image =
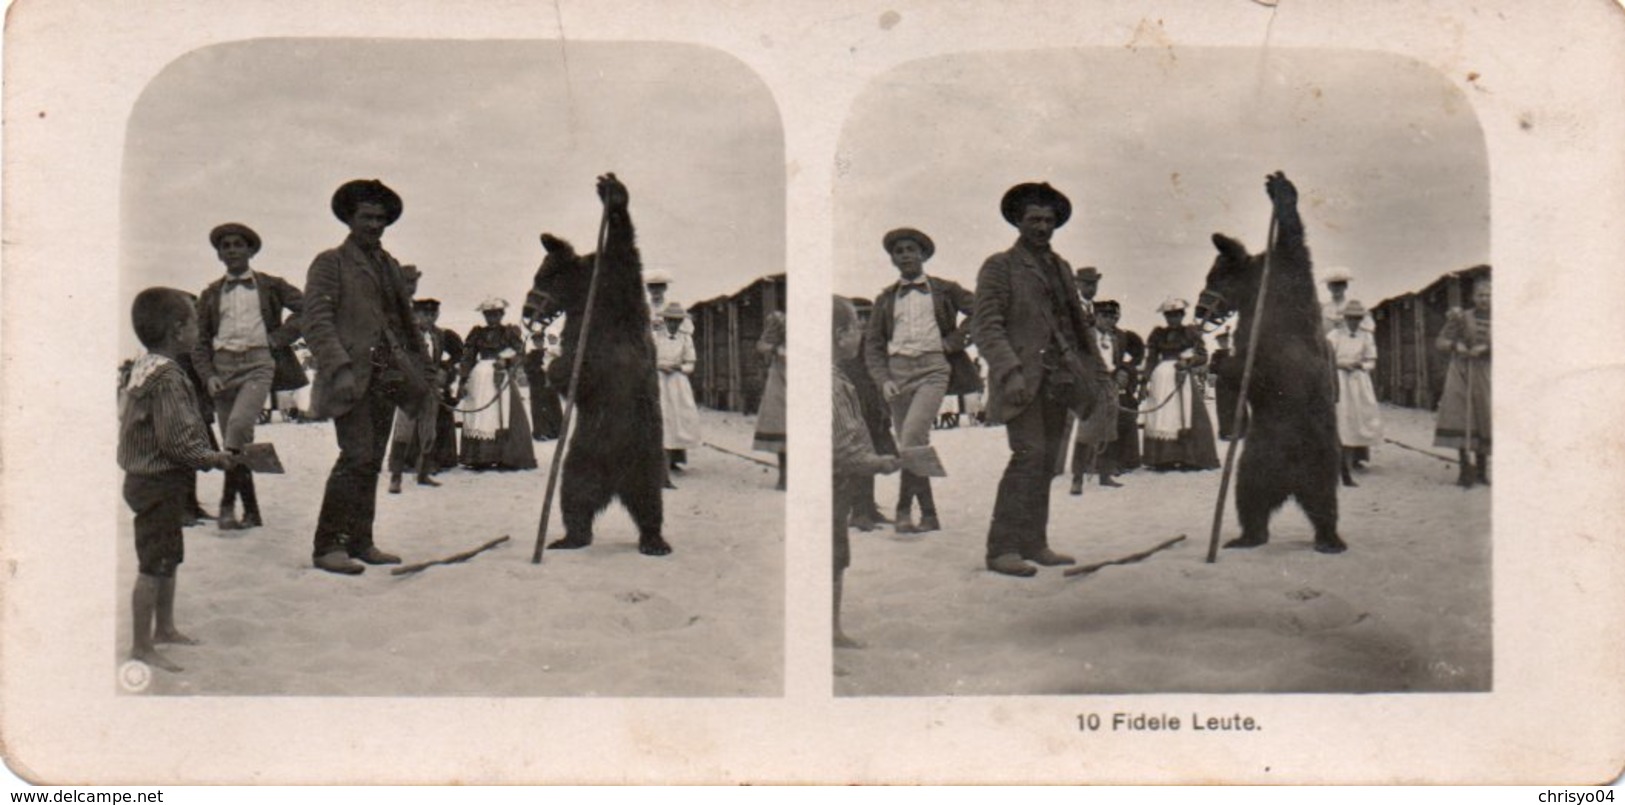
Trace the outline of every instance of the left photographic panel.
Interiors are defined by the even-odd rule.
[[[752,697],[782,695],[784,656],[783,414],[768,422],[773,382],[785,298],[785,137],[769,88],[746,65],[715,49],[658,43],[267,38],[212,46],[179,57],[147,85],[128,120],[121,173],[118,330],[120,491],[114,636],[118,689],[136,695]]]

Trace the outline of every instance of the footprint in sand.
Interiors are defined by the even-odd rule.
[[[617,613],[622,627],[631,633],[642,633],[671,630],[686,627],[696,622],[699,618],[682,611],[668,599],[657,594],[634,590],[615,594],[615,600],[622,604]]]
[[[1307,587],[1287,592],[1285,596],[1290,603],[1280,614],[1273,627],[1275,631],[1285,634],[1296,635],[1332,630],[1356,624],[1368,618],[1369,614],[1360,611],[1346,600],[1338,596]]]

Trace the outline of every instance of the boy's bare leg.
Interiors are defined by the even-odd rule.
[[[864,644],[845,635],[841,627],[840,617],[844,570],[837,570],[834,577],[833,596],[833,643],[835,648],[860,649],[865,648]]]
[[[130,658],[170,672],[178,672],[183,669],[155,650],[151,631],[158,598],[159,579],[150,575],[140,574],[132,594],[133,634]]]
[[[156,600],[156,627],[153,638],[154,643],[163,644],[197,645],[198,641],[179,632],[174,623],[174,603],[176,584],[176,578],[172,576],[158,579]]]

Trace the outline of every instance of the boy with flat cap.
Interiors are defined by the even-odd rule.
[[[899,448],[926,447],[944,395],[969,392],[964,383],[976,383],[976,372],[964,350],[968,343],[969,316],[974,310],[974,294],[955,282],[925,275],[924,265],[934,254],[934,244],[927,234],[913,228],[899,228],[884,234],[883,245],[899,275],[899,280],[883,289],[875,299],[863,343],[868,372],[890,406]],[[894,529],[900,534],[932,532],[941,529],[929,477],[903,471]],[[918,501],[921,515],[918,525],[912,522],[912,503]]]
[[[988,367],[987,418],[1005,425],[1012,456],[1000,481],[987,544],[987,567],[994,572],[1019,577],[1031,577],[1038,571],[1030,562],[1045,566],[1073,564],[1075,559],[1050,549],[1047,538],[1050,485],[1063,450],[1068,408],[1096,400],[1101,369],[1093,328],[1087,325],[1071,266],[1050,248],[1053,232],[1068,221],[1072,210],[1069,199],[1046,183],[1022,183],[1011,188],[1001,200],[1001,214],[1019,231],[1018,241],[1008,250],[988,257],[978,274],[971,334]]]
[[[250,268],[250,260],[261,249],[261,239],[254,230],[240,223],[224,223],[210,231],[209,240],[227,273],[205,287],[198,302],[199,336],[192,350],[192,363],[214,403],[226,450],[235,454],[254,441],[254,428],[271,392],[278,361],[296,362],[291,346],[299,337],[298,317],[303,305],[301,290],[282,278]],[[251,468],[240,464],[226,471],[218,520],[221,532],[264,525]],[[241,521],[235,517],[235,500],[240,495],[244,507]],[[286,322],[282,318],[284,309],[293,314]]]
[[[415,362],[420,371],[429,362],[412,317],[411,300],[400,265],[381,245],[382,234],[402,215],[402,200],[393,190],[376,180],[354,180],[341,186],[332,197],[331,210],[351,231],[340,246],[317,255],[308,272],[304,318],[304,335],[318,366],[313,397],[319,401],[320,415],[333,417],[340,454],[327,480],[314,537],[313,556],[315,566],[330,573],[362,574],[365,564],[399,564],[400,558],[376,547],[373,533],[377,488],[396,404],[385,393],[385,376],[396,359]]]

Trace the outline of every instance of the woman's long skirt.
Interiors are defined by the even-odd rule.
[[[1220,467],[1212,422],[1207,412],[1201,384],[1193,373],[1179,373],[1174,362],[1166,361],[1154,367],[1149,384],[1149,391],[1145,404],[1145,434],[1142,459],[1145,466],[1158,470],[1175,469],[1214,469]]]
[[[786,380],[782,361],[776,359],[771,366],[759,410],[752,448],[757,451],[784,454],[786,450],[787,411],[786,390]]]
[[[1490,454],[1491,450],[1491,374],[1490,361],[1466,359],[1458,356],[1450,363],[1438,407],[1434,442],[1435,446]]]

